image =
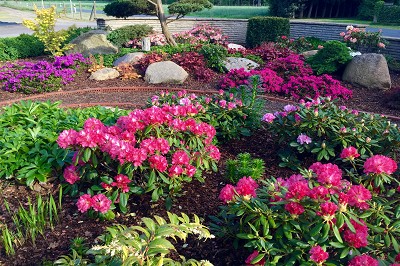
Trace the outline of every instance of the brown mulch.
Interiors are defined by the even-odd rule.
[[[141,217],[150,217],[154,215],[165,215],[164,203],[152,204],[147,196],[130,198],[129,216],[118,216],[114,222],[105,222],[92,219],[83,214],[78,213],[74,200],[64,195],[63,206],[59,222],[54,229],[45,231],[44,236],[39,236],[34,246],[29,241],[16,250],[16,255],[7,257],[2,249],[0,249],[0,265],[40,265],[45,261],[51,261],[62,255],[68,254],[71,240],[77,237],[84,237],[88,243],[94,243],[95,238],[103,232],[105,228],[113,223],[120,223],[128,225],[137,224]],[[220,173],[205,173],[205,184],[194,181],[184,186],[185,194],[176,201],[171,211],[175,213],[184,212],[189,215],[196,214],[203,219],[205,225],[210,222],[209,216],[217,214],[220,203],[218,199],[219,192],[226,182],[223,175],[226,159],[231,158],[242,152],[250,152],[253,157],[264,159],[267,168],[266,176],[287,177],[293,172],[277,167],[278,158],[275,152],[278,148],[276,143],[272,141],[267,132],[261,130],[256,132],[250,137],[234,140],[220,145],[222,158],[219,164]],[[189,238],[187,246],[180,242],[176,245],[178,252],[188,258],[208,259],[215,265],[242,265],[251,251],[243,249],[235,250],[230,240],[220,239],[214,239],[203,242]],[[400,75],[392,73],[393,88],[389,91],[369,90],[362,88],[352,87],[354,95],[351,100],[340,102],[349,107],[360,110],[386,114],[400,117]],[[62,95],[48,97],[44,94],[40,100],[61,100],[66,104],[109,102],[131,102],[135,104],[143,104],[154,92],[120,92],[110,93],[98,92],[64,96]],[[6,199],[12,209],[18,208],[20,202],[27,202],[26,197],[37,194],[23,186],[19,186],[0,180],[0,223],[10,223],[10,216],[2,203]],[[130,80],[90,81],[87,74],[83,73],[77,77],[75,81],[65,87],[62,91],[72,91],[89,88],[122,87],[152,86],[141,80]],[[174,88],[194,89],[208,91],[215,90],[218,80],[217,76],[212,82],[204,83],[190,80],[181,85],[166,86],[165,89]],[[0,91],[0,101],[16,99],[24,99],[25,95]],[[268,101],[267,108],[275,111],[285,104]],[[55,193],[58,186],[56,182],[46,188],[42,188],[41,194],[48,190]]]

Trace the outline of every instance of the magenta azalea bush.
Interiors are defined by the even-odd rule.
[[[235,186],[228,184],[220,192],[219,199],[225,203],[219,216],[213,218],[213,228],[217,235],[235,239],[236,244],[255,250],[249,256],[245,262],[249,265],[377,265],[377,258],[382,261],[391,262],[397,260],[399,249],[398,240],[400,236],[399,213],[394,214],[387,201],[384,205],[381,200],[383,194],[374,196],[369,190],[361,184],[347,180],[338,165],[330,163],[324,164],[316,162],[307,169],[286,178],[271,178],[263,181],[260,185],[250,178],[244,177]],[[378,155],[368,159],[364,167],[364,172],[372,171],[375,175],[379,172],[391,173],[396,170],[390,158],[384,159]],[[356,157],[357,150],[342,151],[350,158]],[[376,209],[377,204],[391,209],[387,212]],[[399,193],[391,195],[393,202],[398,202],[400,197]],[[381,214],[384,218],[376,219]]]
[[[201,106],[188,104],[186,105],[165,105],[161,107],[154,106],[143,110],[134,110],[127,116],[120,117],[115,125],[106,126],[99,120],[91,118],[86,121],[82,130],[76,131],[72,129],[63,131],[59,136],[57,142],[61,148],[68,149],[73,153],[72,164],[63,170],[67,189],[74,196],[80,195],[77,205],[79,210],[83,212],[90,210],[104,214],[112,215],[112,211],[118,203],[120,211],[126,212],[128,208],[127,202],[131,194],[139,194],[151,192],[153,201],[157,201],[161,197],[167,199],[167,207],[171,207],[172,201],[182,190],[183,182],[189,182],[194,178],[202,182],[201,170],[216,170],[220,154],[218,148],[212,144],[216,132],[214,127],[206,123],[196,121],[196,115],[203,110]]]
[[[20,92],[28,94],[55,91],[61,89],[63,85],[73,81],[76,73],[81,64],[88,64],[88,60],[84,58],[81,54],[72,54],[67,56],[55,57],[54,62],[53,63],[46,61],[39,61],[35,63],[26,61],[8,62],[0,68],[0,84],[3,90],[11,92]]]
[[[398,127],[385,118],[378,115],[374,115],[365,113],[360,113],[355,110],[348,109],[344,106],[337,106],[334,101],[328,98],[320,98],[307,102],[302,99],[298,105],[288,105],[280,112],[265,114],[263,118],[266,127],[271,133],[275,135],[277,140],[282,145],[282,149],[279,153],[282,160],[281,166],[295,166],[303,156],[310,156],[319,161],[324,160],[328,161],[333,159],[338,158],[343,149],[351,145],[358,149],[361,155],[365,157],[374,154],[390,155],[400,147],[400,132]]]

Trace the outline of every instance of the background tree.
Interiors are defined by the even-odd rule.
[[[125,0],[111,3],[105,6],[104,11],[106,14],[111,16],[125,18],[133,15],[142,14],[156,15],[160,22],[160,26],[168,44],[173,45],[177,45],[169,30],[168,24],[181,18],[190,13],[212,8],[212,4],[207,0],[179,0],[173,3],[168,6],[169,15],[165,14],[162,2],[161,0],[131,0],[127,1]],[[122,6],[126,8],[121,8]],[[174,19],[169,20],[170,18]]]

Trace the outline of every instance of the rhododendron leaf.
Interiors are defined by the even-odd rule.
[[[153,202],[158,201],[158,200],[160,196],[158,193],[157,189],[154,189],[152,193],[152,196],[151,197]]]
[[[400,253],[400,250],[398,242],[394,236],[392,235],[391,234],[391,239],[393,246],[393,247],[396,252],[396,253]]]
[[[119,198],[119,206],[125,207],[127,206],[127,202],[129,198],[129,194],[125,193],[120,193]]]
[[[259,262],[263,259],[265,255],[264,253],[260,253],[260,254],[256,256],[252,261],[251,259],[251,264],[254,264]]]
[[[335,236],[337,240],[341,243],[343,243],[343,241],[341,237],[338,229],[336,225],[333,225],[332,228]]]
[[[319,234],[324,224],[322,223],[320,223],[314,226],[313,227],[310,232],[311,237],[312,236],[315,236]]]
[[[335,242],[329,242],[330,245],[336,248],[345,248],[346,247],[343,243]]]
[[[92,153],[91,160],[92,164],[94,168],[97,168],[98,162],[97,155],[96,157],[95,153]]]
[[[344,249],[343,249],[340,255],[340,257],[341,259],[346,257],[346,255],[347,257],[350,251],[350,248],[348,247]]]
[[[91,150],[90,148],[86,148],[84,151],[83,157],[82,159],[85,163],[89,162],[91,155]]]
[[[237,237],[241,239],[254,239],[255,237],[253,234],[241,233],[235,235],[237,236]]]
[[[346,224],[350,230],[351,232],[356,233],[356,231],[353,225],[347,217],[348,216],[343,216],[346,223]],[[361,223],[358,220],[358,218],[349,213],[348,214],[351,218],[352,219],[359,223]]]
[[[147,186],[150,187],[152,187],[154,184],[156,178],[155,171],[156,170],[152,170],[150,173]]]
[[[111,201],[114,202],[115,202],[118,197],[118,192],[116,189],[112,194],[110,198]]]
[[[384,240],[386,247],[390,247],[391,243],[391,240],[389,234],[387,233],[386,235],[385,233]]]
[[[99,185],[94,185],[89,188],[93,191],[101,191],[104,189]]]
[[[338,213],[336,216],[336,224],[337,228],[341,228],[343,226],[344,222],[344,215],[342,213]]]
[[[323,229],[322,239],[323,238],[327,238],[330,231],[330,225],[328,224],[324,224]]]
[[[367,211],[357,216],[360,218],[361,219],[367,218],[373,214],[373,212],[371,211]]]

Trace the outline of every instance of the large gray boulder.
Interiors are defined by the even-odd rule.
[[[151,63],[146,70],[144,80],[152,84],[169,83],[180,84],[184,82],[188,76],[188,73],[181,67],[175,63],[171,61],[165,61],[161,62]]]
[[[75,45],[73,48],[67,51],[67,54],[76,53],[80,53],[86,57],[90,55],[99,54],[113,54],[118,52],[118,48],[111,43],[111,42],[107,40],[106,36],[106,32],[101,30],[94,30],[83,34],[79,36],[70,42]]]
[[[105,80],[114,79],[120,76],[119,72],[116,69],[112,68],[103,68],[92,73],[89,79],[100,81]]]
[[[228,57],[224,60],[224,65],[225,67],[228,71],[232,69],[238,69],[243,68],[248,71],[249,70],[259,67],[259,64],[251,60],[246,58]]]
[[[121,64],[133,64],[137,63],[140,59],[144,57],[144,53],[142,52],[135,52],[133,53],[129,53],[115,60],[116,61],[112,64],[116,67],[120,65]]]
[[[350,83],[368,88],[375,89],[390,89],[391,85],[391,80],[388,67],[387,62],[384,56],[380,54],[370,53],[355,56],[346,67],[342,79]]]

